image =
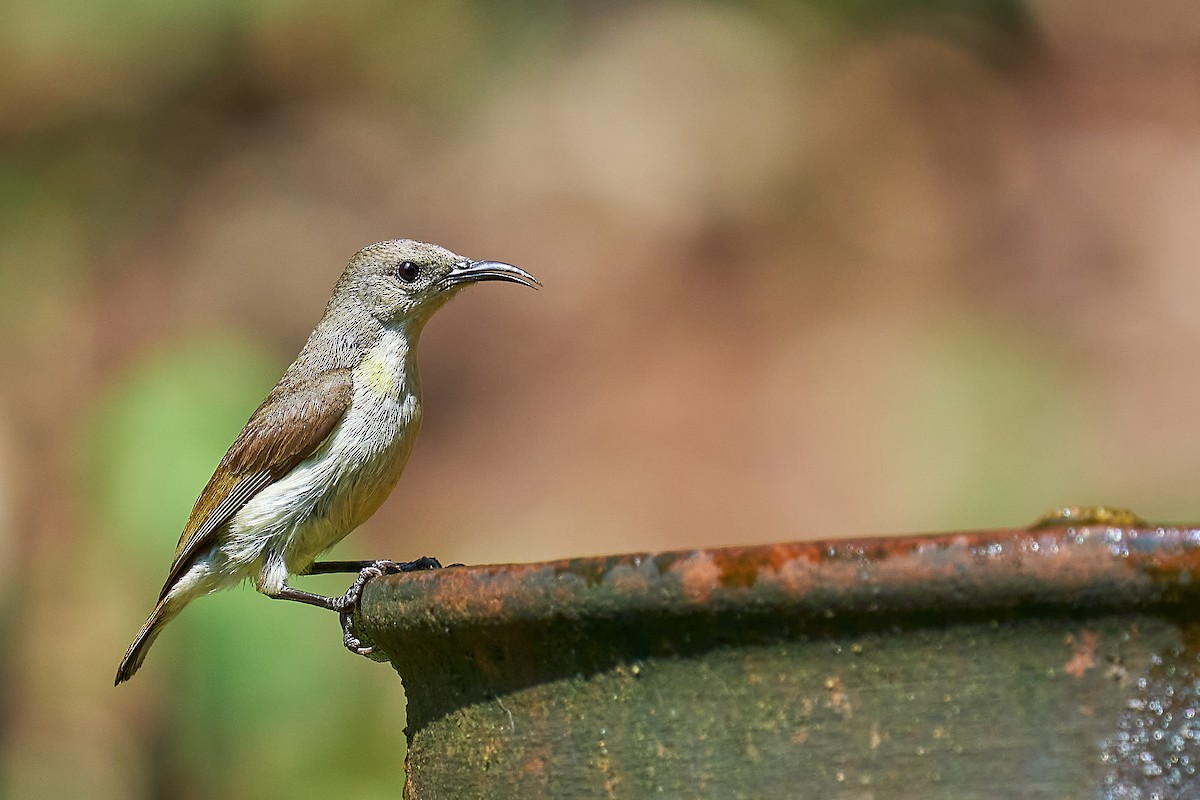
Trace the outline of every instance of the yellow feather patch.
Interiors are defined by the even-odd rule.
[[[397,381],[396,372],[395,355],[381,348],[376,348],[368,352],[355,370],[357,378],[381,396],[389,396],[395,391]]]

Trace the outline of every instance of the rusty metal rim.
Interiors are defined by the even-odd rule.
[[[628,608],[675,613],[746,611],[766,613],[788,608],[830,613],[933,609],[984,610],[995,607],[1066,605],[1098,609],[1170,604],[1194,593],[1193,578],[1200,566],[1200,529],[1189,527],[1125,527],[1110,525],[1066,525],[1034,529],[1005,529],[917,536],[802,542],[585,558],[529,564],[509,564],[451,568],[429,573],[389,576],[369,583],[358,616],[358,624],[424,628],[495,623],[499,620],[607,616]]]

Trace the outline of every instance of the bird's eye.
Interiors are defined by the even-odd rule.
[[[397,273],[402,280],[409,283],[413,282],[419,276],[419,268],[417,264],[412,261],[404,261],[399,265]]]

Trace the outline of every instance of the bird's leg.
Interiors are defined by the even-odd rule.
[[[329,597],[300,590],[284,585],[277,591],[266,594],[273,599],[280,599],[300,602],[326,609],[340,612],[346,597]]]
[[[304,574],[308,575],[342,573],[360,573],[369,568],[375,568],[380,570],[382,574],[392,574],[442,568],[442,564],[435,558],[426,556],[411,562],[395,562],[388,560],[356,561],[329,561],[313,563]]]
[[[321,574],[357,572],[357,577],[342,597],[326,597],[284,586],[270,597],[292,600],[333,610],[339,613],[345,647],[357,654],[369,656],[376,650],[373,646],[365,646],[353,631],[353,615],[358,605],[363,588],[369,580],[389,574],[438,569],[442,566],[436,558],[423,557],[411,562],[395,562],[388,560],[364,561],[334,561],[313,563],[304,574]]]
[[[374,647],[364,646],[359,638],[353,632],[353,613],[357,606],[363,588],[369,579],[384,575],[384,570],[367,561],[367,566],[361,570],[355,580],[342,597],[329,597],[300,590],[284,585],[277,590],[266,594],[272,598],[299,602],[338,612],[343,633],[343,641],[346,648],[357,654],[369,656],[374,652]]]

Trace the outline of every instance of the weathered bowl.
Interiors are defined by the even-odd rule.
[[[572,560],[540,564],[463,567],[383,578],[368,584],[355,622],[360,633],[380,647],[403,680],[408,697],[407,798],[424,798],[914,798],[1200,798],[1200,629],[1196,623],[1200,529],[1064,522],[1061,526],[897,538],[798,543]]]

